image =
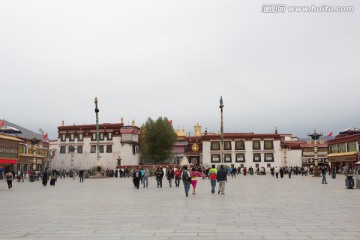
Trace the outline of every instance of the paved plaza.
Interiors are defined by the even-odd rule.
[[[230,177],[226,186],[225,195],[211,194],[209,180],[198,180],[197,195],[185,196],[183,188],[169,188],[167,182],[163,181],[163,188],[158,189],[154,178],[150,179],[149,188],[134,189],[131,179],[108,178],[104,179],[85,179],[84,183],[69,178],[58,180],[55,187],[43,187],[40,181],[32,183],[27,181],[23,183],[14,182],[13,189],[8,190],[4,180],[0,185],[1,205],[0,240],[26,239],[31,240],[47,239],[84,240],[112,239],[121,240],[139,239],[144,240],[152,239],[167,240],[194,239],[214,240],[231,239],[304,239],[345,240],[360,239],[360,190],[345,189],[344,176],[338,175],[336,179],[328,179],[328,185],[321,184],[321,178],[296,176],[276,179],[270,175],[262,176],[246,176],[240,175],[235,179]]]

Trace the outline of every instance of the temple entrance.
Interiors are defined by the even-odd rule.
[[[200,156],[189,156],[188,159],[189,159],[189,163],[195,165],[200,165]]]

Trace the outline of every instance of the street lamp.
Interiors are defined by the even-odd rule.
[[[221,109],[221,160],[220,158],[221,164],[224,162],[224,152],[223,154],[224,146],[224,137],[223,120],[223,107],[224,107],[222,95],[220,99],[220,104],[219,108]]]
[[[96,173],[94,177],[96,178],[100,178],[104,177],[103,172],[104,165],[101,161],[99,151],[99,119],[98,115],[99,111],[98,106],[98,100],[96,96],[94,101],[95,105],[96,121],[96,142],[97,140],[96,149],[97,153],[96,168]]]
[[[282,149],[284,153],[284,155],[283,166],[287,166],[287,151],[291,150],[290,149],[290,145],[286,143],[283,143],[282,145]]]
[[[318,133],[317,134],[316,129],[314,129],[314,133],[310,134],[308,134],[309,138],[310,136],[314,142],[314,161],[315,165],[314,174],[315,177],[320,177],[320,171],[318,167],[318,155],[317,140],[324,134],[320,133]]]
[[[34,181],[35,174],[34,176],[35,172],[37,168],[37,160],[36,156],[37,144],[38,144],[40,140],[36,139],[36,135],[34,133],[34,138],[29,141],[31,141],[31,145],[33,156],[33,165],[32,169],[33,174],[32,175],[31,173],[30,180]]]
[[[74,163],[74,153],[77,148],[72,145],[71,144],[68,148],[71,155],[71,168],[73,176],[73,179],[75,179]]]
[[[117,159],[117,165],[120,166],[121,166],[122,157],[121,159],[120,155]]]
[[[98,100],[96,96],[94,101],[95,105],[96,121],[96,139],[97,143],[96,145],[97,159],[97,163],[96,164],[98,168],[100,166],[100,162],[98,161],[100,161],[99,150],[99,119],[98,115],[99,111],[98,106]]]

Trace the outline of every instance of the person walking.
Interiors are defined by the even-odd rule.
[[[23,183],[24,181],[24,173],[21,169],[21,176],[20,176]]]
[[[133,172],[133,177],[132,175],[133,179],[134,187],[137,189],[139,189],[140,181],[140,172],[138,168],[135,168]]]
[[[143,168],[140,168],[139,173],[140,171],[140,183],[143,184],[144,184],[144,174],[145,172]]]
[[[174,172],[175,179],[175,183],[176,187],[179,187],[180,183],[181,175],[182,172],[180,168],[177,168]]]
[[[208,173],[211,184],[211,193],[213,193],[214,195],[215,191],[217,178],[217,169],[216,169],[214,164],[213,164],[211,169],[209,171],[209,173]]]
[[[217,173],[217,180],[219,183],[219,187],[218,194],[220,194],[221,192],[222,195],[225,194],[225,182],[227,182],[227,175],[223,165],[222,164],[218,172]]]
[[[148,168],[145,168],[144,170],[143,185],[144,189],[146,187],[147,189],[148,185],[148,179],[150,176],[150,172]]]
[[[169,167],[166,173],[167,180],[169,181],[169,186],[171,189],[172,185],[172,182],[174,178],[174,172],[172,168],[170,167]]]
[[[282,166],[280,169],[280,177],[283,178],[284,174],[284,168]]]
[[[12,182],[14,178],[12,173],[11,173],[9,170],[5,176],[5,181],[6,181],[8,185],[8,189],[11,189],[12,187]]]
[[[181,178],[183,181],[184,188],[186,197],[188,197],[188,193],[190,189],[191,176],[189,170],[188,172],[187,166],[183,166],[183,170],[181,176]]]
[[[84,171],[82,168],[79,172],[79,178],[80,182],[83,182],[84,178]]]
[[[17,175],[18,182],[20,182],[21,178],[21,172],[22,171],[18,170]]]
[[[324,165],[322,168],[321,166],[322,180],[322,184],[328,184],[326,180],[326,173],[327,169]]]
[[[53,169],[50,175],[50,186],[55,186],[55,183],[57,179],[57,174],[55,170]]]
[[[289,178],[291,178],[292,172],[292,167],[289,167],[288,170],[288,174]]]
[[[160,167],[158,167],[155,173],[156,178],[157,182],[157,188],[162,188],[162,181],[164,174],[164,172],[162,168]]]
[[[276,165],[274,172],[275,170],[275,174],[276,178],[278,178],[279,172],[280,171],[278,167]]]
[[[48,181],[48,175],[47,168],[43,173],[42,181],[42,185],[45,186],[47,185]]]
[[[194,195],[196,194],[197,178],[198,177],[205,177],[205,174],[199,171],[198,172],[196,168],[192,168],[190,173],[191,179],[191,184],[193,189],[192,194]]]

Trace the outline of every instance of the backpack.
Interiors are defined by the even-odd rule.
[[[191,182],[191,180],[190,173],[187,171],[183,171],[182,178],[183,181]]]
[[[210,180],[216,180],[217,176],[217,174],[213,173],[211,173],[209,174]]]

